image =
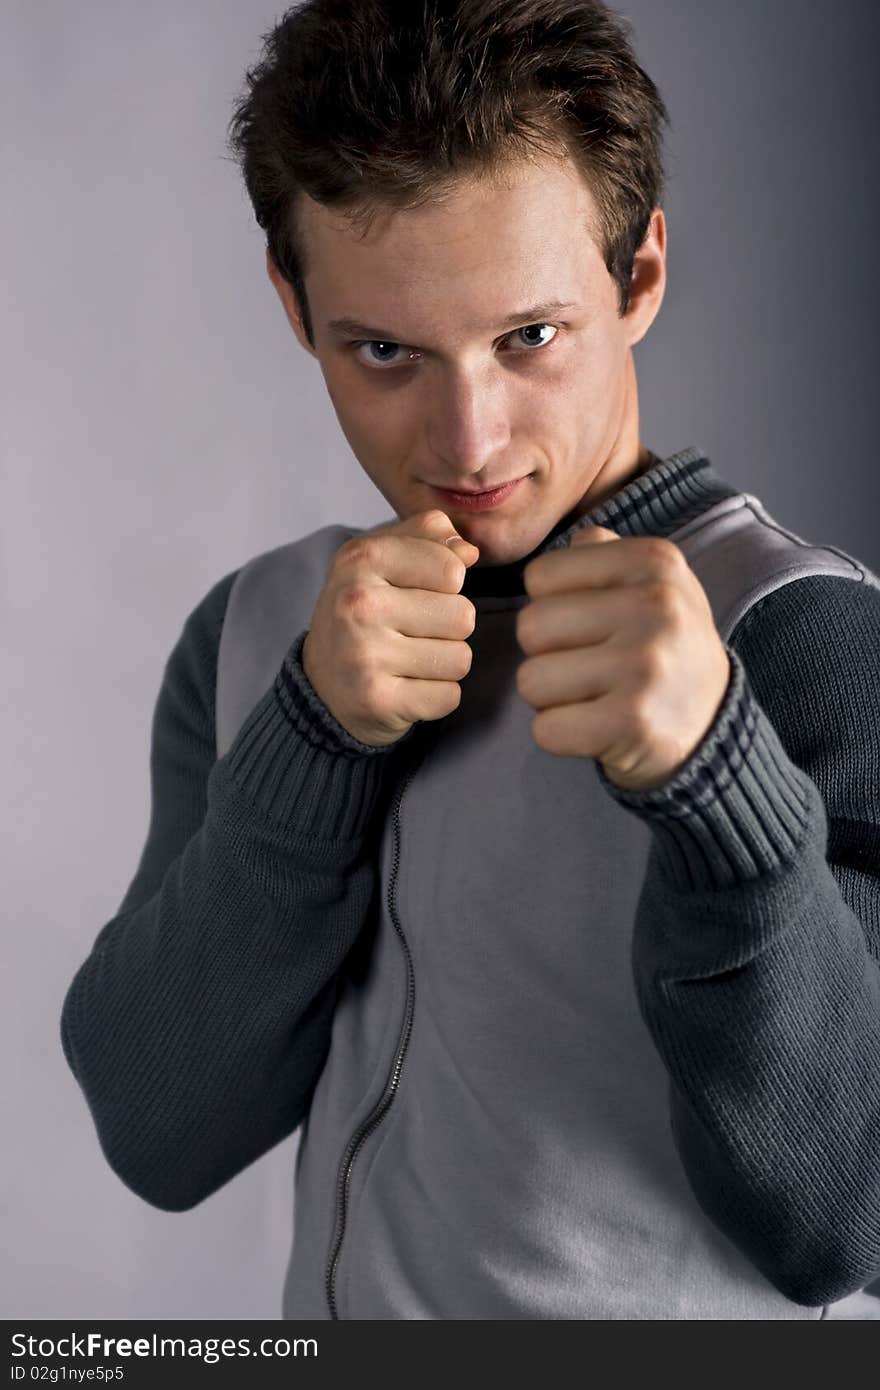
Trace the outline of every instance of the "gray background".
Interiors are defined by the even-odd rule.
[[[259,552],[333,521],[371,526],[389,507],[359,468],[339,429],[317,365],[297,345],[265,273],[262,238],[222,140],[234,96],[283,5],[235,0],[87,0],[5,0],[0,21],[3,180],[2,259],[2,562],[4,789],[4,1142],[2,1316],[28,1318],[277,1318],[290,1234],[293,1137],[189,1213],[163,1213],[129,1192],[103,1160],[84,1100],[62,1056],[58,1028],[63,993],[102,925],[114,914],[134,871],[147,828],[149,726],[164,662],[190,608],[222,574]],[[637,355],[643,441],[661,455],[698,443],[729,480],[758,495],[783,524],[812,540],[833,542],[880,569],[876,412],[877,6],[841,0],[640,0],[620,10],[634,21],[638,54],[670,106],[667,297]]]

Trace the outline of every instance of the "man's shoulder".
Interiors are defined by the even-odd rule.
[[[876,664],[880,656],[880,584],[870,581],[871,571],[865,567],[865,573],[839,574],[817,573],[801,575],[779,585],[752,604],[733,630],[729,641],[738,648],[772,647],[781,660],[787,652],[808,656],[826,649],[847,652],[853,643]]]
[[[347,540],[362,533],[366,528],[340,523],[328,523],[292,540],[256,553],[239,566],[226,592],[226,617],[259,614],[287,613],[293,595],[316,594],[323,585],[336,553]]]
[[[233,588],[247,583],[264,582],[272,574],[284,575],[292,568],[326,560],[344,541],[369,529],[344,523],[328,523],[293,539],[254,553],[229,570],[202,592],[186,614],[183,626],[188,635],[213,633],[217,639],[221,630]]]
[[[276,582],[288,583],[315,571],[323,573],[336,551],[348,540],[376,528],[337,522],[322,525],[296,538],[254,554],[239,566],[233,578],[239,589],[246,585]],[[384,520],[377,525],[387,525],[389,520]]]
[[[331,522],[312,529],[299,536],[255,553],[246,560],[238,569],[269,564],[286,556],[311,550],[325,548],[328,542],[340,544],[343,540],[360,533],[367,528],[339,522]]]
[[[880,667],[880,587],[838,575],[816,574],[800,577],[771,591],[753,606],[734,630],[730,642],[744,663],[753,692],[781,735],[790,757],[817,779],[824,792],[830,794],[833,769],[848,761],[864,776],[880,777],[880,730],[876,718],[878,671]]]

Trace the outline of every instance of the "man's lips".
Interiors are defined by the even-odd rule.
[[[448,488],[441,485],[429,483],[427,485],[435,488],[441,491],[447,491],[456,495],[469,496],[479,496],[497,490],[501,487],[510,485],[513,481],[519,481],[519,479],[510,479],[496,484],[491,487],[483,489]]]
[[[524,478],[520,477],[498,485],[491,489],[476,491],[461,491],[443,488],[429,483],[429,486],[450,504],[470,510],[488,508],[498,505],[514,492]]]

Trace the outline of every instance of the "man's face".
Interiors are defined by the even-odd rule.
[[[480,565],[509,563],[531,552],[562,517],[581,515],[639,471],[649,456],[639,440],[637,392],[631,347],[645,334],[659,308],[665,284],[665,224],[658,207],[634,268],[629,314],[617,315],[617,289],[589,229],[596,226],[596,205],[579,172],[568,159],[512,165],[502,179],[460,181],[449,194],[420,208],[378,214],[366,237],[339,214],[304,196],[297,215],[306,250],[306,284],[317,357],[343,433],[362,467],[401,519],[433,507],[446,512],[457,531],[480,547]],[[483,511],[466,510],[434,489],[478,491],[516,479],[522,479],[501,504]],[[267,256],[268,269],[299,341],[309,352],[292,289]],[[362,332],[332,326],[342,317],[362,324]],[[555,300],[565,307],[533,312]]]

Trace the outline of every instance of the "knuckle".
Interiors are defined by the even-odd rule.
[[[362,620],[373,611],[373,591],[366,585],[354,583],[342,587],[337,593],[337,611],[340,616],[346,619],[352,618],[358,621]]]
[[[662,656],[657,646],[651,642],[639,648],[633,659],[639,688],[642,689],[654,683],[662,672]]]
[[[531,676],[530,661],[524,660],[518,666],[516,672],[515,681],[517,692],[524,698],[529,698]]]
[[[460,644],[460,655],[461,675],[464,676],[470,671],[472,663],[473,655],[472,650],[466,641]]]
[[[455,682],[447,682],[444,687],[443,696],[439,703],[442,713],[447,714],[454,712],[460,704],[462,697],[462,691],[460,685]]]
[[[465,637],[472,635],[475,629],[476,623],[476,608],[472,601],[462,596],[460,605],[462,613],[462,623],[466,626]]]
[[[377,538],[364,536],[353,536],[344,542],[337,552],[337,558],[350,565],[357,565],[368,560],[371,552],[375,549]]]
[[[684,558],[680,549],[674,542],[662,537],[652,537],[649,541],[649,554],[651,558],[652,567],[660,578],[670,580],[677,578],[684,565]]]
[[[457,589],[461,586],[466,570],[464,563],[451,548],[447,548],[447,554],[444,558],[443,567],[443,577],[445,582],[452,585]]]
[[[640,691],[632,695],[629,702],[627,722],[630,734],[639,740],[647,740],[650,735],[651,727],[651,716],[649,699],[644,691]]]
[[[428,531],[432,531],[442,524],[449,526],[449,518],[445,512],[439,508],[431,508],[421,513],[420,520],[422,527]]]
[[[519,610],[516,616],[515,623],[515,633],[517,641],[520,645],[528,644],[531,639],[530,629],[533,620],[531,615],[532,611],[532,605],[526,605]]]
[[[367,670],[362,672],[359,686],[358,702],[360,706],[360,713],[365,716],[373,717],[381,712],[382,698],[382,685],[380,676],[374,671]]]
[[[665,621],[676,618],[679,611],[679,593],[675,586],[666,577],[652,581],[648,584],[646,597],[656,615]]]

